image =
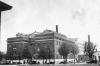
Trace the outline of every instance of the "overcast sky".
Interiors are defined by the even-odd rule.
[[[1,39],[0,50],[2,51],[6,51],[7,41],[6,43],[7,38],[11,37],[15,37],[18,32],[26,34],[31,33],[35,31],[41,32],[46,29],[50,29],[55,31],[55,25],[58,25],[59,27],[59,32],[66,35],[67,37],[72,38],[79,38],[87,41],[87,35],[90,34],[91,40],[93,42],[97,44],[97,49],[100,50],[100,17],[100,0],[0,0],[8,4],[13,6],[14,7],[10,10],[2,12],[2,18],[1,16],[2,21],[1,26]]]

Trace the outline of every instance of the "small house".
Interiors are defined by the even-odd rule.
[[[98,61],[99,63],[100,61],[100,51],[98,51],[93,54],[93,59]]]

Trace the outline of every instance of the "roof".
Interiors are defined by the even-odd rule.
[[[0,11],[3,11],[8,10],[12,8],[13,7],[9,5],[0,1]]]
[[[51,33],[49,32],[54,33],[55,33],[67,38],[68,37],[63,34],[59,33],[55,31],[46,29],[46,31],[45,29],[43,33]]]
[[[41,35],[54,33],[59,35],[60,36],[64,36],[62,37],[66,38],[68,37],[60,33],[58,33],[52,30],[46,30],[48,29],[44,30],[43,32],[38,32],[36,31],[30,34],[26,34],[20,33],[16,34],[17,37],[24,36],[28,35],[27,36],[37,35]]]
[[[100,51],[98,51],[93,54],[94,55],[96,55],[100,56]]]

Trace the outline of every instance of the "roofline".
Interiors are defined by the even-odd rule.
[[[13,7],[1,1],[0,2],[0,6],[6,9],[0,9],[2,11],[8,10],[12,8]]]

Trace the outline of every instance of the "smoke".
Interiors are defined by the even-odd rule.
[[[72,13],[72,18],[77,20],[82,24],[80,25],[85,26],[86,25],[84,21],[85,21],[86,14],[86,10],[84,8],[80,8],[82,9],[76,11]]]

